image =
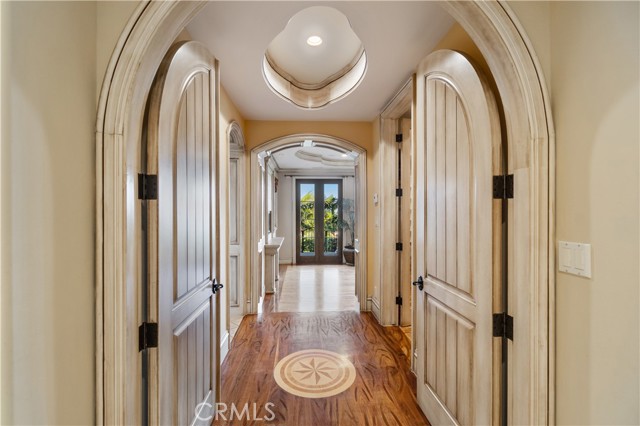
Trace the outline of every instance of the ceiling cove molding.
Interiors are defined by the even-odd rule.
[[[320,163],[326,166],[335,167],[347,167],[353,165],[353,161],[349,160],[345,160],[329,158],[321,154],[317,154],[312,152],[306,151],[304,149],[300,149],[293,154],[298,158],[307,161]]]
[[[316,83],[306,83],[298,81],[290,74],[286,72],[283,68],[279,67],[277,63],[270,55],[268,51],[265,54],[266,65],[270,66],[274,72],[278,74],[295,87],[302,90],[311,91],[316,91],[324,88],[330,84],[343,77],[361,61],[363,57],[363,55],[366,61],[366,58],[364,47],[361,47],[358,53],[349,64],[323,81]]]
[[[344,177],[355,177],[355,168],[350,168],[330,169],[332,170],[324,169],[291,169],[280,169],[279,173],[286,177],[294,177],[298,176],[311,177],[337,177],[335,176]]]
[[[364,51],[353,67],[349,70],[341,77],[318,89],[305,89],[298,87],[278,73],[269,63],[265,56],[262,69],[265,81],[269,88],[277,95],[296,106],[306,109],[319,109],[338,101],[345,97],[358,87],[362,81],[366,73],[367,67],[367,57]]]

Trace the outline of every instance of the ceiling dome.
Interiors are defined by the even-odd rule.
[[[364,46],[351,27],[345,15],[333,8],[322,6],[314,6],[301,11],[292,17],[283,31],[272,40],[268,47],[263,60],[263,74],[268,85],[275,93],[298,106],[305,108],[320,108],[345,96],[357,87],[364,76],[367,62]]]

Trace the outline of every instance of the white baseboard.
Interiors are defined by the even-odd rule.
[[[372,297],[368,297],[367,300],[368,310],[372,312],[379,323],[381,323],[381,311],[380,304],[378,300]]]
[[[222,363],[226,357],[229,351],[229,340],[230,336],[229,331],[225,330],[223,338],[221,339],[220,350],[220,364],[223,364]]]

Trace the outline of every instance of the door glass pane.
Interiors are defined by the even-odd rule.
[[[324,255],[336,255],[338,251],[338,235],[339,230],[338,226],[339,204],[339,197],[338,184],[334,183],[330,184],[324,184]]]
[[[315,255],[315,184],[300,184],[300,204],[299,208],[300,214],[300,251],[301,255]]]

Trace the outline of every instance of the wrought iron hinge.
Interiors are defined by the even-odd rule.
[[[403,304],[403,300],[401,296],[397,296],[395,300],[396,301],[396,305],[401,305]]]
[[[157,200],[158,195],[157,180],[157,175],[146,174],[138,174],[138,199],[143,200]]]
[[[396,134],[395,138],[396,142],[400,143],[401,142],[403,141],[403,134]]]
[[[403,243],[399,242],[397,242],[396,245],[396,251],[402,251],[403,249]]]
[[[493,199],[510,199],[514,198],[514,178],[513,174],[507,175],[493,176]]]
[[[513,317],[504,312],[502,313],[493,313],[493,337],[505,337],[513,341]]]
[[[396,197],[402,197],[403,195],[403,189],[401,188],[397,188],[396,191]]]
[[[158,345],[158,327],[157,323],[143,322],[139,327],[139,351],[149,348],[156,348]]]

